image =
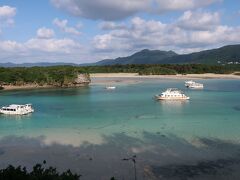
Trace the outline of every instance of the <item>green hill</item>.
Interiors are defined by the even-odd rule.
[[[114,59],[103,60],[93,64],[91,65],[114,65],[118,64],[122,65],[129,64],[183,64],[187,63],[198,64],[225,64],[233,62],[237,63],[236,62],[240,63],[240,45],[228,45],[230,46],[225,46],[217,49],[207,50],[188,54],[184,54],[180,55],[172,51],[149,50],[146,49],[127,57],[121,57]]]
[[[176,53],[172,51],[168,51],[152,50],[145,49],[132,55],[127,57],[120,57],[113,60],[109,59],[110,60],[105,60],[97,62],[96,65],[110,65],[119,64],[123,65],[130,64],[160,64],[158,63],[168,58],[170,58],[178,55]]]

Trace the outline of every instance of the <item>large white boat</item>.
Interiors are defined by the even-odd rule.
[[[13,105],[8,105],[10,106],[3,107],[0,109],[0,113],[4,114],[15,115],[23,115],[28,114],[34,112],[34,110],[31,104],[20,105],[16,104],[11,104]]]
[[[175,88],[170,88],[168,89],[160,94],[161,95],[156,95],[156,97],[155,95],[156,99],[161,100],[187,100],[191,98],[187,96],[183,93],[183,92]]]
[[[185,82],[185,86],[192,89],[203,89],[204,88],[203,84],[195,82],[191,80],[192,81],[187,81]]]

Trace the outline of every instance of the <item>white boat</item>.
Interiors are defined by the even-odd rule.
[[[107,86],[106,89],[109,90],[113,90],[117,88],[114,86]]]
[[[175,88],[170,88],[168,89],[160,94],[161,95],[157,95],[155,96],[157,100],[187,100],[191,98],[187,96],[183,93],[183,92]]]
[[[188,88],[195,89],[203,89],[204,88],[203,84],[199,83],[193,83],[189,85]]]
[[[195,82],[191,80],[189,81],[185,81],[185,86],[192,89],[203,89],[204,88],[203,84]]]
[[[15,115],[23,115],[28,114],[34,112],[34,110],[31,104],[20,105],[16,104],[11,104],[11,105],[4,107],[3,107],[0,109],[0,113],[4,114]]]
[[[185,86],[188,87],[190,87],[188,86],[192,84],[195,83],[194,81],[190,80],[189,81],[185,81]]]

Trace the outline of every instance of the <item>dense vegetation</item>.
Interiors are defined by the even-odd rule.
[[[173,64],[166,64],[164,65],[122,65],[102,66],[91,66],[81,67],[83,71],[85,71],[91,73],[138,73],[141,75],[160,75],[167,74],[165,75],[184,74],[195,74],[208,73],[225,74],[234,73],[232,72],[240,71],[240,65],[220,65],[188,64],[179,65]]]
[[[83,67],[75,66],[64,66],[42,67],[34,67],[26,68],[22,67],[10,68],[0,68],[0,85],[21,85],[30,84],[34,83],[38,85],[43,85],[66,86],[69,84],[73,83],[79,73],[134,73],[138,73],[141,75],[159,75],[190,74],[213,73],[222,74],[226,74],[236,72],[237,76],[240,71],[240,65],[215,65],[193,64],[185,64],[181,65],[171,64],[167,64],[163,65],[123,65],[101,66],[87,66]]]
[[[66,85],[73,82],[77,77],[78,73],[84,73],[81,68],[74,67],[72,66],[55,66],[51,67],[36,67],[26,68],[22,67],[10,68],[0,68],[0,82],[2,85],[7,84],[18,85],[22,85],[30,83],[35,83],[39,85],[50,85],[61,86]]]

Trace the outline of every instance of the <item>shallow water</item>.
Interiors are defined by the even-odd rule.
[[[228,155],[236,156],[240,138],[240,80],[198,80],[205,85],[204,90],[191,90],[184,88],[184,80],[163,80],[149,79],[135,84],[123,84],[117,85],[117,89],[113,91],[108,91],[104,89],[105,85],[94,85],[87,87],[76,89],[54,89],[0,92],[0,105],[32,103],[35,109],[33,114],[26,116],[0,116],[0,149],[0,160],[6,159],[11,163],[21,162],[24,164],[29,165],[35,162],[29,158],[23,158],[17,162],[10,158],[10,153],[5,150],[13,145],[21,149],[28,145],[33,149],[38,145],[42,146],[52,147],[55,152],[54,145],[65,147],[77,148],[78,153],[84,152],[87,157],[90,155],[82,149],[88,146],[94,147],[90,154],[101,152],[102,147],[110,158],[108,162],[112,161],[116,163],[124,156],[135,154],[141,154],[143,158],[138,161],[142,162],[140,166],[144,169],[145,165],[153,166],[152,172],[157,174],[160,165],[166,165],[178,162],[182,163],[191,162],[190,159],[198,161],[224,157],[228,158]],[[173,101],[169,102],[165,101],[154,101],[153,96],[170,87],[175,87],[184,91],[192,99],[184,102]],[[226,150],[222,150],[220,154],[217,153],[219,149],[216,144],[221,144],[230,143],[233,147]],[[31,156],[38,155],[41,157],[48,156],[51,151],[47,152],[43,149],[37,153]],[[119,178],[121,174],[126,174],[130,171],[122,172],[116,172],[111,169]],[[105,177],[106,170],[99,170],[99,176]],[[65,166],[55,162],[54,158],[50,161],[53,165],[57,163],[61,169]],[[178,176],[163,176],[167,179],[171,179],[178,178]],[[202,139],[214,141],[210,146],[207,142]],[[168,149],[167,153],[162,151],[163,146]],[[24,152],[25,153],[18,156],[29,156],[29,154]],[[117,155],[113,155],[119,145]],[[139,175],[144,179],[142,170]],[[96,177],[90,177],[85,179],[96,179]],[[183,156],[187,153],[191,158]],[[89,166],[81,169],[89,170]],[[210,155],[206,155],[206,146],[209,154]],[[175,153],[178,157],[173,159]],[[104,159],[99,160],[100,165]],[[209,147],[213,144],[213,150]],[[162,157],[159,160],[155,156]],[[69,153],[71,150],[64,150]],[[124,147],[125,142],[128,147]],[[4,162],[2,166],[7,165]]]

